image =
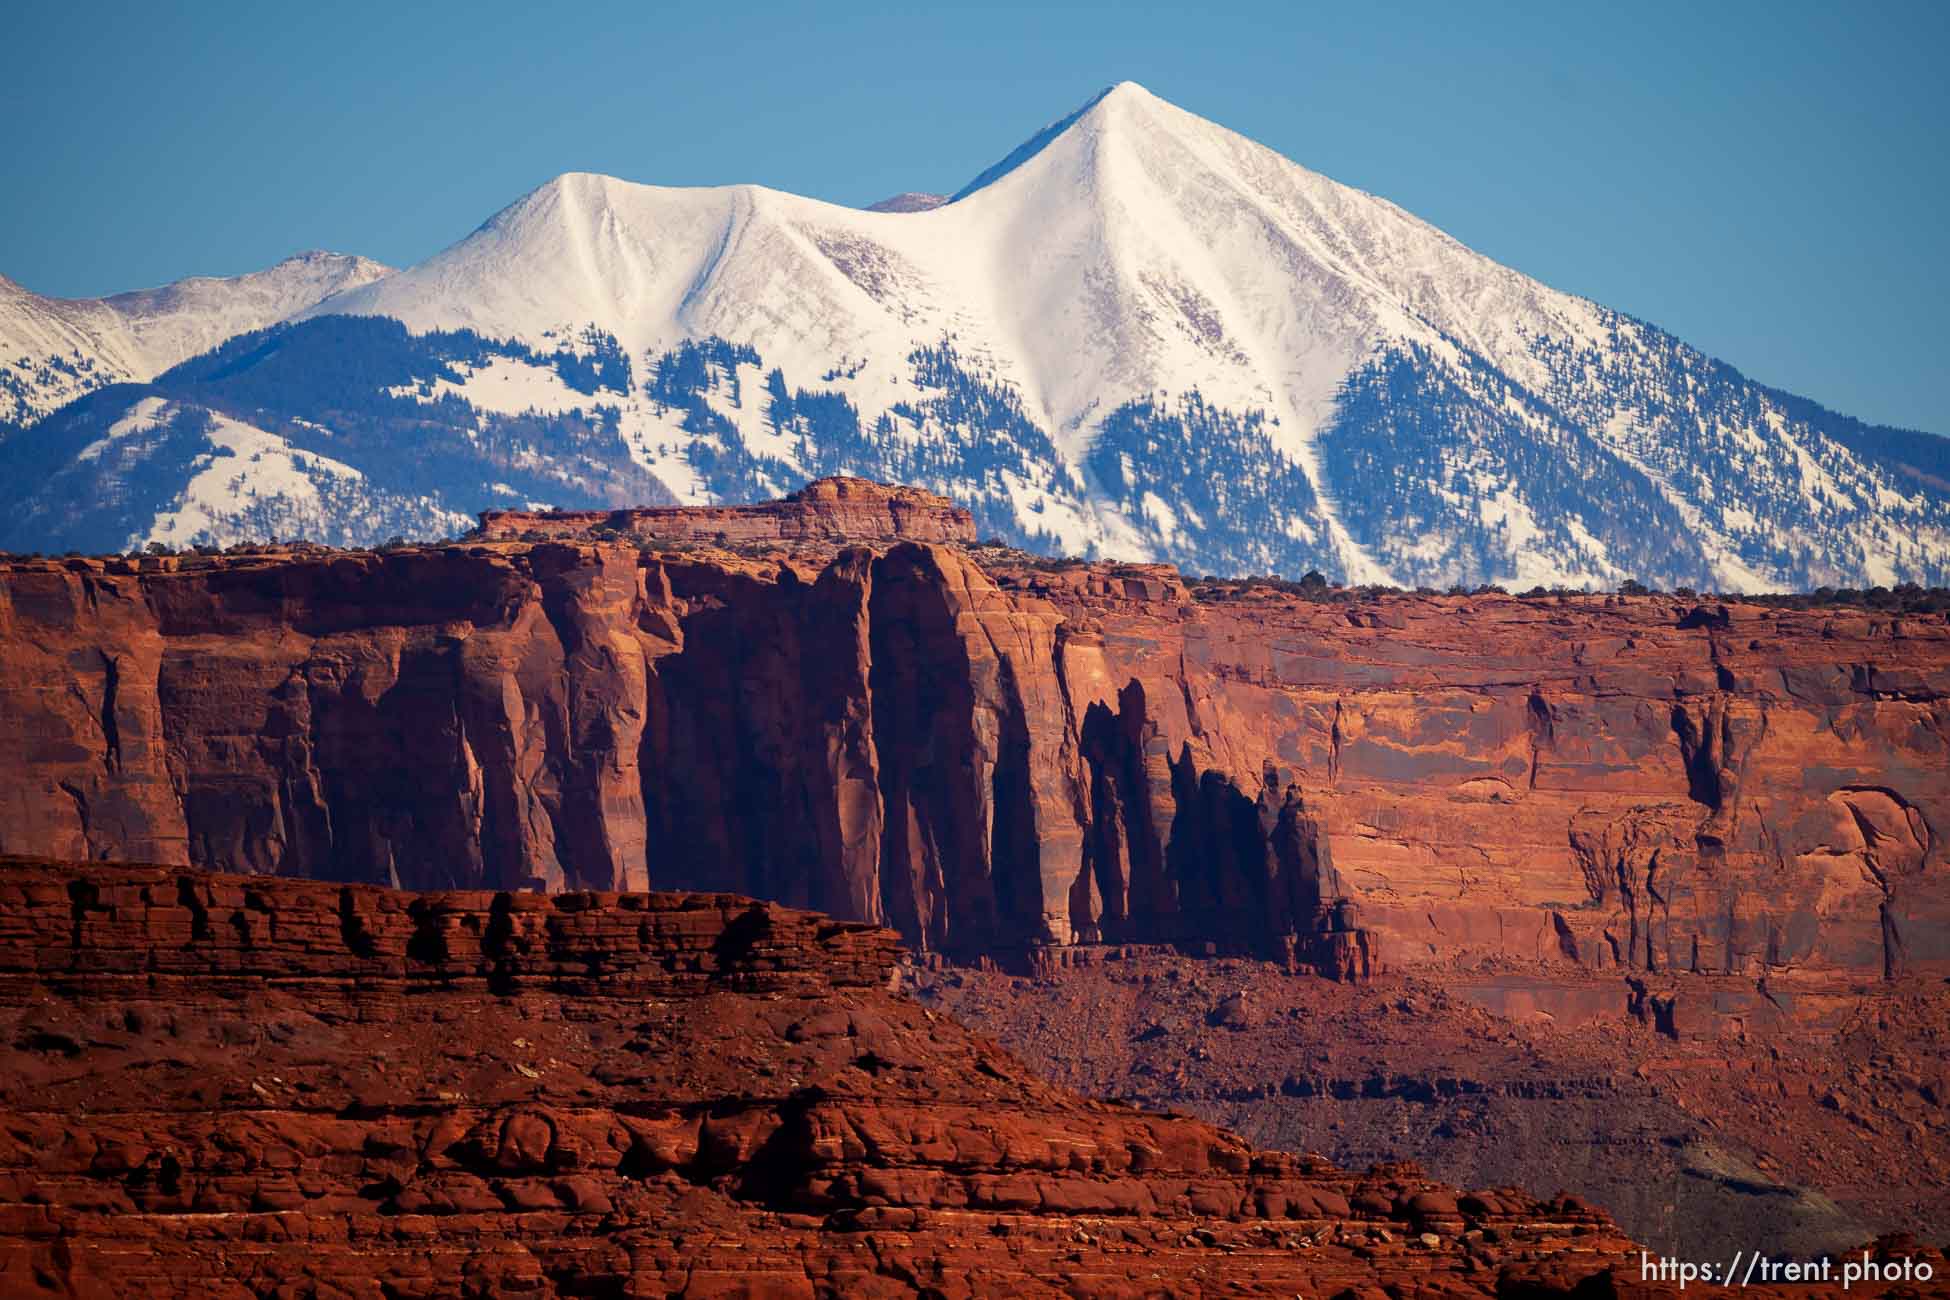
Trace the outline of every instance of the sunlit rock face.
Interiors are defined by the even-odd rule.
[[[1073,943],[1208,943],[1340,974],[1506,957],[1589,968],[1729,974],[1812,967],[1887,976],[1942,966],[1950,632],[1941,615],[1635,598],[1392,597],[1316,600],[1263,585],[1191,584],[1164,566],[1054,565],[988,546],[821,538],[785,542],[487,541],[385,552],[14,562],[0,569],[0,851],[128,859],[414,887],[727,889],[888,925],[922,951],[997,953]]]
[[[1635,1265],[1637,1247],[1576,1197],[1446,1188],[1405,1163],[1349,1173],[1318,1157],[1266,1151],[1202,1121],[1086,1099],[1041,1080],[990,1041],[899,993],[896,938],[886,930],[729,895],[400,891],[154,867],[0,861],[0,1176],[21,1200],[0,1222],[0,1279],[8,1295],[191,1297],[227,1290],[406,1294],[900,1296],[1012,1293],[1330,1295],[1368,1284],[1428,1296],[1587,1295]]]

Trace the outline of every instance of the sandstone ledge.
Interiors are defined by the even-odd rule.
[[[736,896],[671,893],[454,891],[411,895],[377,887],[229,876],[157,866],[92,865],[80,872],[21,858],[0,858],[0,974],[59,981],[120,977],[272,980],[288,986],[316,979],[439,985],[449,990],[652,996],[716,987],[769,992],[803,984],[837,989],[887,984],[895,969],[899,941],[891,931]]]
[[[1604,1216],[1571,1198],[1544,1201],[1502,1188],[1458,1194],[1399,1164],[1351,1174],[1314,1157],[1262,1152],[1203,1122],[1081,1100],[1037,1079],[987,1041],[881,986],[886,934],[721,897],[410,895],[167,870],[12,861],[0,867],[0,1289],[10,1295],[664,1295],[713,1296],[1169,1294],[1462,1296],[1607,1294],[1637,1258]]]

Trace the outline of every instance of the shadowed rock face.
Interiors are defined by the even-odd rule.
[[[69,1296],[254,1294],[827,1296],[1120,1295],[1608,1295],[1637,1276],[1637,1250],[1601,1215],[1572,1198],[1444,1188],[1402,1164],[1351,1175],[1317,1157],[1264,1153],[1208,1123],[1082,1099],[1038,1079],[991,1043],[894,991],[895,937],[885,930],[726,895],[474,892],[423,894],[165,868],[0,861],[0,1294]]]
[[[373,554],[9,563],[0,577],[0,850],[72,857],[116,857],[414,887],[729,889],[890,926],[921,951],[975,954],[1080,942],[1213,944],[1357,977],[1376,963],[1445,966],[1508,959],[1645,973],[1758,975],[1789,969],[1894,974],[1949,969],[1944,827],[1950,824],[1950,626],[1935,620],[1644,599],[1396,598],[1320,605],[1260,589],[1188,588],[1167,567],[1030,567],[945,543],[784,544],[763,555],[580,542],[470,544]]]

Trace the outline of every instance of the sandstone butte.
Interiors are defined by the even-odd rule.
[[[893,990],[897,937],[884,929],[721,894],[402,891],[161,867],[0,860],[0,1028],[11,1048],[0,1081],[0,1294],[11,1296],[1167,1296],[1506,1297],[1678,1295],[1676,1287],[1641,1285],[1639,1255],[1602,1214],[1569,1197],[1545,1202],[1506,1188],[1457,1193],[1400,1164],[1350,1174],[1317,1157],[1265,1153],[1204,1122],[1083,1099],[1041,1081],[996,1046]],[[1857,1287],[1851,1294],[1916,1295],[1916,1288]]]

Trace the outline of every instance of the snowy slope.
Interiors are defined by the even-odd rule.
[[[332,316],[243,334],[141,385],[123,384],[89,393],[0,443],[0,550],[97,552],[156,542],[178,547],[297,536],[343,545],[374,544],[395,536],[440,537],[464,531],[487,505],[598,507],[675,501],[661,480],[643,466],[619,428],[617,403],[632,386],[627,366],[614,351],[540,356],[517,345],[460,334],[410,335],[398,322],[366,317]],[[461,387],[480,388],[475,402],[455,396]]]
[[[308,251],[265,270],[230,278],[194,277],[162,287],[97,299],[69,300],[43,297],[0,275],[0,426],[29,423],[83,394],[111,383],[145,380],[240,333],[287,319],[331,294],[374,281],[391,269],[361,257]]]
[[[0,520],[0,539],[17,546],[30,535],[58,547],[71,541],[91,551],[123,550],[156,541],[173,548],[273,539],[306,538],[338,545],[369,544],[400,533],[461,531],[470,517],[443,508],[436,496],[412,495],[371,481],[355,467],[229,416],[190,403],[139,391],[127,405],[76,413],[86,430],[80,450],[50,475],[30,482]],[[0,449],[0,466],[37,435],[30,430],[17,445]]]

